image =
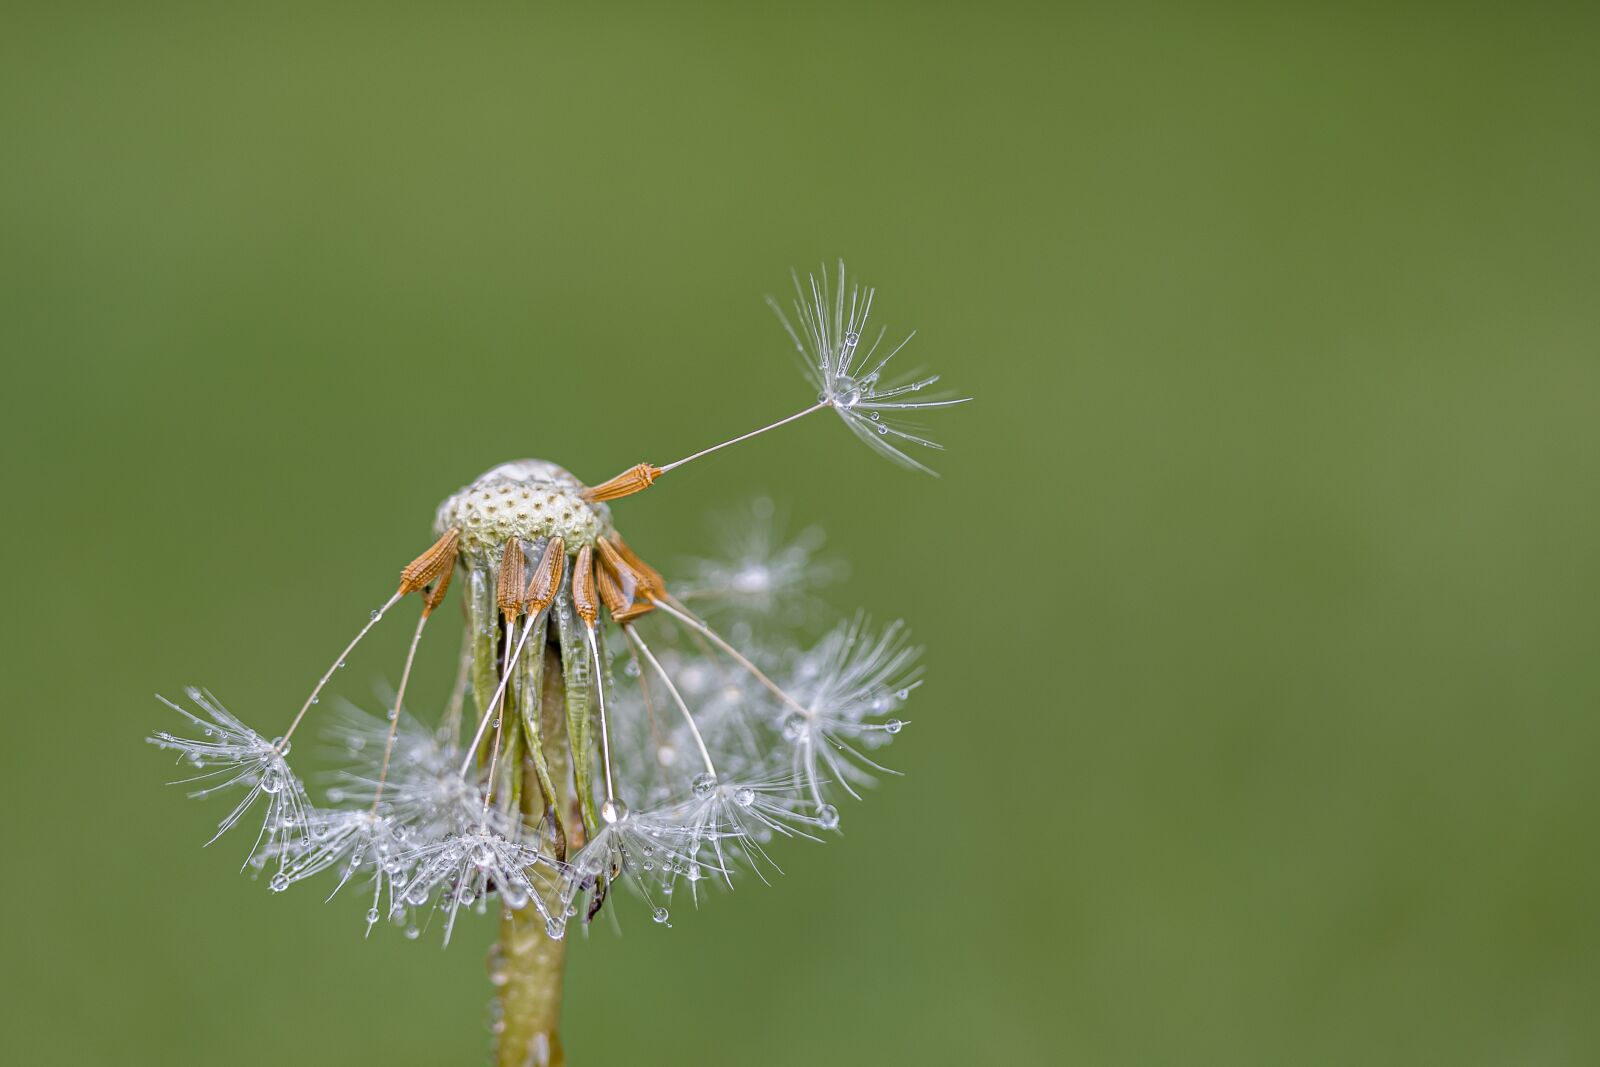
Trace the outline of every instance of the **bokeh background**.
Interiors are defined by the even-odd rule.
[[[785,290],[789,269],[842,255],[878,288],[883,322],[920,331],[912,352],[979,401],[941,418],[941,481],[896,470],[820,417],[693,468],[616,509],[634,544],[658,560],[702,552],[718,510],[770,491],[854,567],[833,602],[908,618],[929,648],[930,679],[892,761],[908,773],[847,812],[843,840],[786,854],[788,876],[658,930],[642,920],[573,944],[566,1038],[575,1063],[1588,1064],[1600,1059],[1600,727],[1597,723],[1600,153],[1600,25],[1590,4],[820,4],[13,4],[0,37],[0,338],[4,361],[5,708],[3,1059],[21,1064],[473,1063],[487,1051],[486,923],[466,925],[452,948],[362,930],[359,901],[267,892],[237,874],[243,840],[199,848],[220,811],[184,799],[144,734],[169,720],[150,695],[203,682],[263,729],[282,719],[423,543],[436,501],[499,460],[537,454],[593,480],[646,457],[662,462],[810,400],[761,296]],[[396,674],[404,633],[381,632],[340,680],[356,699]],[[449,682],[445,639],[416,684],[436,699]]]

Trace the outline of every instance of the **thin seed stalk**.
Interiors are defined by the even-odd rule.
[[[549,938],[539,911],[531,906],[503,914],[499,940],[491,958],[492,978],[500,986],[496,1059],[497,1067],[563,1067],[565,1059],[559,1035],[566,941]],[[555,645],[545,644],[536,653],[542,657],[542,682],[537,692],[522,691],[522,700],[538,700],[538,709],[525,709],[525,715],[537,715],[541,728],[546,769],[556,790],[555,809],[571,811],[575,804],[567,737],[566,703],[560,657]],[[520,808],[529,826],[539,825],[546,814],[546,802],[531,752],[525,751],[517,766],[523,785],[520,792]],[[552,891],[545,896],[545,906],[555,913],[563,904]]]

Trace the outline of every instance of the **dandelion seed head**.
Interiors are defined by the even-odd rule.
[[[516,538],[532,542],[559,535],[573,552],[582,544],[593,545],[598,537],[612,526],[609,508],[604,503],[591,503],[582,498],[583,484],[563,468],[545,461],[529,459],[501,464],[484,473],[438,506],[434,529],[439,535],[450,529],[460,529],[462,548],[469,553],[491,554],[498,552],[509,539]]]
[[[592,486],[544,460],[521,460],[494,467],[437,506],[434,543],[400,570],[397,590],[368,615],[277,738],[253,731],[203,691],[189,691],[197,711],[173,704],[190,728],[149,739],[185,764],[196,796],[226,795],[231,806],[218,834],[251,817],[263,819],[246,863],[278,893],[325,875],[330,895],[359,895],[368,932],[387,919],[412,939],[437,920],[448,943],[461,912],[513,916],[508,930],[539,918],[549,938],[564,938],[569,918],[595,919],[620,885],[642,899],[652,924],[671,927],[674,892],[699,903],[703,886],[769,882],[784,846],[829,839],[842,824],[838,804],[885,773],[878,752],[904,731],[904,706],[921,681],[917,650],[898,621],[876,629],[860,614],[804,649],[802,641],[827,608],[811,591],[845,576],[843,565],[818,558],[825,538],[815,525],[787,534],[775,503],[760,496],[720,524],[722,553],[663,576],[623,541],[606,503],[639,493],[674,469],[829,407],[873,449],[905,465],[926,470],[906,449],[938,447],[906,419],[962,401],[934,396],[932,375],[890,380],[890,362],[902,350],[870,318],[876,293],[848,280],[841,263],[836,276],[797,277],[794,319],[778,312],[819,392],[817,404],[664,466],[643,462]],[[314,807],[288,761],[291,739],[370,630],[420,602],[398,683],[376,715],[324,702],[311,718],[330,738],[324,807]],[[415,718],[405,698],[427,622],[453,588],[464,618],[454,686],[438,717]]]

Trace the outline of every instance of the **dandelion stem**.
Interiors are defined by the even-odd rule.
[[[817,404],[758,429],[728,440],[700,451],[659,468],[659,472],[663,474],[697,459],[738,443],[748,440],[830,406],[829,401],[819,401]]]
[[[548,937],[545,922],[535,907],[505,911],[501,921],[500,937],[490,961],[491,977],[498,987],[499,1013],[495,1063],[501,1067],[564,1067],[565,1061],[559,1030],[562,1003],[566,940]],[[568,789],[571,779],[563,754],[566,747],[563,680],[559,660],[552,646],[546,645],[533,653],[545,658],[541,684],[536,692],[522,692],[522,699],[536,703],[529,713],[542,719],[555,779]],[[526,822],[533,826],[544,816],[544,801],[539,790],[523,788],[520,807]],[[571,796],[549,798],[552,809],[571,802]],[[553,895],[545,901],[548,908],[560,908],[560,900]],[[536,885],[534,892],[545,892]]]

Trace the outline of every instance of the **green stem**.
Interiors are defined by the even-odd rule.
[[[497,1067],[564,1067],[565,1059],[559,1035],[566,941],[550,938],[538,910],[530,906],[503,915],[500,936],[491,961],[491,976],[499,988],[499,1030],[496,1055]],[[567,741],[566,706],[560,659],[555,647],[548,643],[524,653],[543,656],[542,684],[537,694],[524,692],[523,699],[540,701],[537,709],[526,709],[540,720],[546,768],[557,794],[553,805],[572,809],[571,772]],[[533,785],[537,771],[531,753],[525,751],[521,763],[521,808],[528,825],[539,825],[546,813],[545,791]],[[545,893],[545,905],[553,912],[563,906],[553,888]]]

